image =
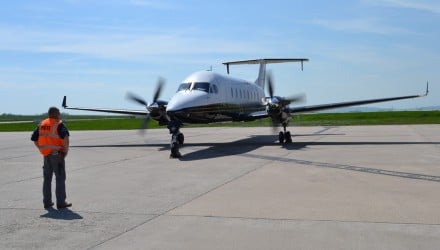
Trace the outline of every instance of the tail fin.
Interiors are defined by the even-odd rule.
[[[259,69],[259,73],[257,78],[254,83],[264,89],[265,84],[266,72],[266,64],[273,63],[295,62],[301,62],[301,68],[303,71],[303,62],[305,61],[309,61],[309,59],[303,58],[293,58],[275,59],[271,59],[265,58],[267,59],[256,59],[252,60],[236,61],[227,62],[223,63],[227,68],[227,72],[229,75],[229,65],[233,65],[252,64],[258,64],[260,65]]]

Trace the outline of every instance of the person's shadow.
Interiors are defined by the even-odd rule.
[[[83,217],[77,213],[76,213],[71,210],[66,208],[57,210],[58,209],[50,208],[46,209],[48,213],[41,215],[40,214],[40,218],[48,218],[62,220],[74,220],[83,219]]]

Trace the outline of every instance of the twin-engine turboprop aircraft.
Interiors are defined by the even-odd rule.
[[[293,103],[302,101],[304,96],[282,97],[274,95],[274,87],[270,75],[266,76],[266,63],[300,62],[302,66],[309,59],[301,58],[297,59],[289,58],[287,59],[262,59],[225,62],[229,75],[229,65],[252,64],[259,64],[259,74],[254,83],[209,71],[196,72],[187,77],[179,86],[176,92],[168,102],[158,99],[164,84],[164,79],[159,79],[152,103],[148,103],[141,98],[133,94],[128,94],[128,98],[146,107],[146,110],[139,111],[135,110],[95,108],[68,107],[66,103],[66,97],[64,97],[62,106],[66,109],[92,111],[145,116],[145,122],[141,127],[145,128],[149,119],[154,119],[161,125],[166,125],[172,135],[172,157],[173,155],[173,144],[177,149],[175,156],[180,156],[178,149],[178,144],[182,145],[184,140],[183,134],[179,130],[183,123],[210,123],[230,121],[250,121],[269,117],[275,126],[281,125],[283,128],[278,137],[280,143],[292,143],[291,134],[286,129],[292,114],[367,104],[405,99],[423,97],[428,94],[428,83],[424,94],[355,101],[297,107],[289,107]],[[264,90],[267,77],[268,96],[266,96]]]

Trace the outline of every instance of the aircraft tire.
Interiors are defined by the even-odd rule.
[[[290,131],[287,131],[285,134],[285,142],[288,143],[292,143],[292,139],[291,136]]]
[[[279,132],[279,138],[278,136],[279,140],[279,143],[282,144],[284,143],[285,139],[284,133],[283,132]]]
[[[177,142],[180,144],[178,145],[183,145],[184,143],[184,137],[183,133],[179,133],[177,136]]]

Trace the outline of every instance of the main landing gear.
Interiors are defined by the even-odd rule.
[[[171,151],[170,158],[180,158],[181,156],[180,151],[179,153],[179,148],[184,142],[184,137],[183,133],[180,132],[181,122],[176,120],[171,120],[168,124],[168,128],[171,135],[171,141],[170,145],[171,147]]]
[[[279,132],[279,140],[280,144],[287,143],[292,143],[292,139],[291,136],[290,131],[286,131],[287,123],[282,123],[284,132],[282,131]]]

